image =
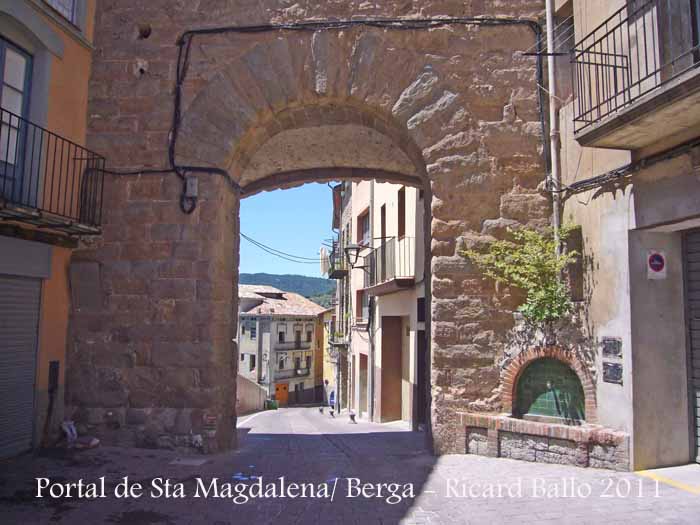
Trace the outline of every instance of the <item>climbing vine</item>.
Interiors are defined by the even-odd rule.
[[[469,259],[487,276],[498,282],[521,289],[526,293],[526,300],[517,308],[527,322],[547,328],[557,321],[569,315],[573,307],[569,288],[563,277],[567,267],[575,261],[578,254],[575,250],[557,254],[556,247],[557,243],[553,230],[550,228],[542,232],[531,229],[508,230],[511,237],[509,240],[498,240],[491,243],[485,251],[463,250],[462,255]],[[563,243],[576,226],[566,225],[559,230],[559,242]]]

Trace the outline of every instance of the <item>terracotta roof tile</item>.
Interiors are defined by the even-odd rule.
[[[263,302],[241,313],[252,315],[260,315],[289,316],[293,315],[304,316],[316,316],[325,311],[325,308],[296,293],[283,291],[269,286],[247,285],[239,285],[239,297],[249,299],[257,299]],[[268,297],[273,294],[279,294],[279,297]]]

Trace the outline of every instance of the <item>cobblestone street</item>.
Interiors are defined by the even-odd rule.
[[[697,523],[700,512],[700,495],[687,485],[671,486],[648,476],[453,454],[436,458],[424,451],[423,434],[409,432],[399,424],[350,423],[345,415],[334,419],[315,408],[290,408],[243,417],[240,422],[241,448],[236,452],[209,457],[199,456],[182,458],[170,451],[104,447],[82,452],[57,452],[34,457],[27,455],[4,462],[0,476],[0,501],[3,523],[231,524],[238,523],[456,523]],[[333,500],[326,498],[255,498],[241,505],[226,497],[194,498],[200,477],[207,488],[213,478],[219,478],[219,488],[229,481],[253,486],[261,476],[264,487],[284,476],[286,484],[301,482],[332,486],[339,478]],[[104,475],[107,499],[36,498],[37,484],[34,477],[48,477],[55,482],[97,481]],[[408,497],[393,505],[386,502],[389,494],[385,488],[381,497],[370,497],[362,503],[348,495],[353,486],[347,478],[359,478],[363,484],[399,483],[399,496],[412,483],[415,498]],[[144,486],[144,497],[119,499],[110,496],[124,476]],[[172,491],[181,482],[185,497],[149,497],[152,484],[164,488],[155,478],[170,478]],[[367,490],[366,495],[377,494],[377,489]]]

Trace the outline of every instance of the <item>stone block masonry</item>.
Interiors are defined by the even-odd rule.
[[[484,456],[501,457],[534,462],[572,465],[572,466],[600,468],[621,471],[626,471],[630,468],[629,445],[629,434],[590,424],[575,426],[542,423],[517,419],[511,417],[463,413],[460,417],[460,424],[463,425],[466,444],[466,453]]]
[[[182,123],[175,153],[178,163],[224,168],[245,193],[335,178],[378,178],[423,186],[431,238],[426,255],[431,277],[427,286],[430,300],[432,427],[436,452],[465,452],[458,412],[470,410],[500,411],[499,366],[513,306],[495,291],[457,251],[493,239],[505,226],[547,224],[550,202],[536,190],[544,175],[536,83],[536,60],[519,54],[535,45],[535,34],[528,25],[497,26],[453,25],[425,30],[397,30],[367,27],[308,32],[282,30],[249,34],[202,35],[194,38],[182,94]],[[199,174],[200,198],[196,212],[187,216],[178,209],[181,183],[176,176],[107,177],[104,235],[76,252],[76,260],[99,264],[100,294],[90,308],[73,307],[67,402],[79,423],[111,442],[149,446],[197,445],[202,435],[205,450],[217,450],[232,446],[237,358],[232,339],[235,332],[239,197],[220,176]],[[124,2],[105,0],[97,4],[94,65],[90,85],[88,147],[106,156],[111,168],[167,168],[177,51],[174,39],[188,29],[326,19],[455,16],[488,16],[535,20],[544,12],[542,0],[386,2],[284,2],[278,1]],[[138,28],[147,25],[152,29],[147,37]]]

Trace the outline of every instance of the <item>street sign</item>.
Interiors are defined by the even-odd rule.
[[[657,250],[648,250],[647,255],[647,278],[653,280],[666,279],[667,275],[667,268],[665,252]]]

